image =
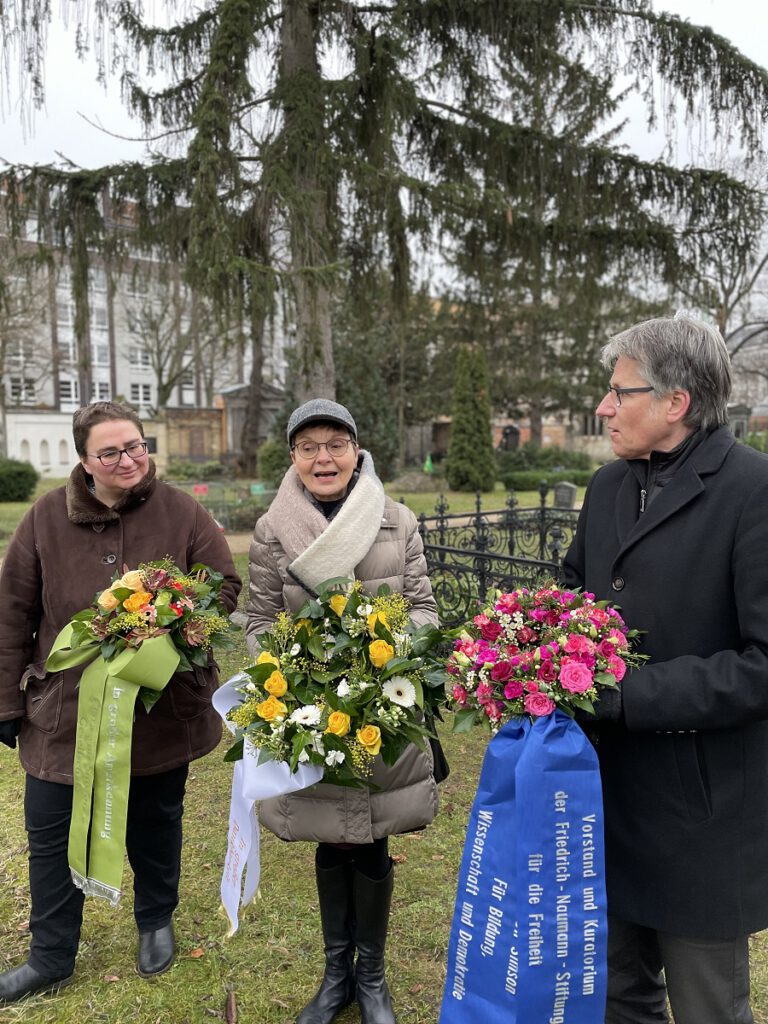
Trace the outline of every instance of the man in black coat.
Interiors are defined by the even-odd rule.
[[[648,320],[613,338],[603,350],[603,363],[611,374],[608,392],[597,408],[618,459],[597,471],[588,486],[576,533],[565,560],[565,580],[620,606],[627,625],[644,631],[641,648],[650,659],[598,703],[595,725],[587,725],[599,756],[604,794],[608,901],[608,1004],[605,1024],[643,1024],[667,1020],[667,995],[677,1024],[746,1024],[750,1023],[748,936],[768,924],[768,457],[736,442],[725,422],[731,383],[728,353],[718,330],[693,318]]]

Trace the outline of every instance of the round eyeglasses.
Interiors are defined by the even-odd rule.
[[[103,466],[108,467],[119,464],[123,453],[133,460],[137,460],[147,453],[148,445],[146,442],[137,442],[123,449],[111,449],[100,454],[88,453],[89,457],[97,458]]]
[[[607,390],[614,396],[614,403],[617,408],[622,406],[622,396],[629,394],[648,393],[654,390],[654,386],[630,387],[618,387],[609,385]]]
[[[321,447],[325,447],[328,454],[333,457],[343,457],[347,452],[350,444],[356,443],[352,439],[334,438],[327,442],[323,442],[303,441],[293,446],[291,450],[295,451],[302,459],[312,459],[317,455]]]

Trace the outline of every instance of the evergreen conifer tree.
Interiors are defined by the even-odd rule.
[[[487,491],[492,489],[495,479],[495,461],[491,435],[491,408],[486,361],[482,349],[465,346],[458,351],[452,398],[452,418],[450,439],[446,461],[446,478],[451,489],[461,491]]]

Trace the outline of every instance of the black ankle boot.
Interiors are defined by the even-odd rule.
[[[390,908],[394,879],[394,868],[391,867],[388,875],[382,880],[373,880],[357,872],[354,878],[354,897],[355,937],[358,956],[356,968],[356,997],[360,1008],[362,1024],[397,1024],[385,976],[384,965],[384,953],[388,929]]]
[[[297,1018],[296,1024],[330,1024],[339,1012],[353,1001],[355,992],[355,981],[353,967],[354,946],[351,921],[352,869],[348,864],[328,869],[316,867],[316,879],[326,962],[324,976],[318,992]]]
[[[73,978],[71,974],[53,978],[42,975],[27,963],[25,963],[0,974],[0,1007],[19,1001],[33,994],[40,994],[53,993],[69,984]]]

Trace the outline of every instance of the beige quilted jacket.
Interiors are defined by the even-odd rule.
[[[362,580],[371,594],[383,583],[408,597],[411,617],[418,624],[437,621],[436,606],[426,571],[426,563],[415,517],[410,510],[386,497],[369,454],[362,451],[358,481],[334,519],[329,523],[304,490],[294,469],[289,469],[270,509],[257,523],[250,549],[250,586],[246,635],[251,651],[258,650],[257,635],[269,628],[280,610],[296,611],[309,596],[298,580],[311,588],[328,578],[347,575]],[[439,804],[430,756],[411,745],[391,769],[376,757],[372,781],[378,789],[353,789],[321,783],[294,794],[261,802],[259,813],[260,822],[284,840],[308,840],[338,843],[368,843],[383,836],[422,828],[434,818]]]

